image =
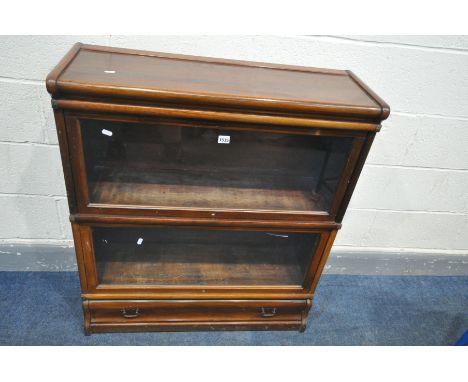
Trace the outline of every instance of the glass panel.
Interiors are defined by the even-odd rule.
[[[313,233],[306,233],[208,230],[181,228],[101,228],[93,228],[93,236],[98,282],[102,284],[143,284],[166,285],[302,285],[310,261],[314,254],[320,235]]]
[[[81,126],[90,199],[92,203],[116,205],[239,209],[298,211],[328,211],[352,144],[352,138],[299,135],[192,127],[83,120]]]

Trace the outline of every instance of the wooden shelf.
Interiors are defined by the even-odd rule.
[[[155,184],[110,182],[98,182],[91,185],[91,202],[100,204],[144,206],[211,208],[244,209],[283,210],[292,211],[322,211],[323,208],[320,203],[320,199],[313,194],[300,191],[282,190],[248,189],[244,188],[197,186],[190,186]]]
[[[135,166],[129,166],[122,163],[108,162],[95,167],[94,180],[89,182],[90,194],[90,202],[98,204],[136,206],[201,208],[250,209],[296,211],[325,211],[331,193],[323,187],[320,194],[314,192],[316,181],[314,176],[303,177],[283,172],[250,169],[251,175],[246,177],[247,169],[241,168],[229,169],[229,171],[217,171],[210,168],[198,168],[188,165],[165,167],[161,165],[141,163]],[[278,186],[288,184],[289,189],[283,189]]]
[[[281,254],[259,253],[255,254],[257,262],[253,263],[250,255],[245,253],[237,253],[234,260],[225,255],[214,253],[210,250],[213,246],[207,246],[188,249],[201,252],[196,254],[178,253],[181,248],[164,248],[170,252],[166,254],[154,250],[135,259],[128,253],[115,254],[112,259],[97,263],[98,278],[102,284],[129,284],[178,285],[301,285],[306,271],[301,266],[297,260],[283,261]]]

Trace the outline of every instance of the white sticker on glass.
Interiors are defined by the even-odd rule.
[[[230,142],[230,136],[220,135],[218,137],[218,144],[229,144]]]
[[[113,135],[112,131],[106,130],[107,129],[102,129],[102,134],[109,136],[112,136]]]

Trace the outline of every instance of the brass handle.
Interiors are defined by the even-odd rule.
[[[139,308],[124,308],[120,311],[122,312],[122,316],[126,318],[135,318],[139,316]]]
[[[277,308],[266,308],[262,307],[261,309],[261,313],[262,317],[271,317],[275,316],[277,312]]]

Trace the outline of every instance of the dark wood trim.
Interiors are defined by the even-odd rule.
[[[313,296],[316,288],[323,271],[323,269],[325,265],[329,255],[337,233],[337,231],[332,231],[329,236],[328,239],[326,246],[321,255],[320,261],[316,272],[314,275],[310,288],[310,290],[313,299]]]
[[[78,119],[72,118],[66,115],[65,120],[68,139],[68,144],[71,149],[70,158],[71,168],[74,175],[73,179],[74,183],[73,187],[77,190],[77,195],[75,201],[75,208],[77,211],[81,211],[86,208],[89,202],[88,187],[86,180],[86,170],[84,160],[83,142],[82,142],[80,125]]]
[[[98,214],[110,215],[151,217],[181,218],[208,219],[214,221],[219,219],[224,220],[232,220],[236,219],[251,220],[259,219],[259,220],[296,221],[302,222],[313,221],[331,221],[332,219],[328,213],[319,211],[315,212],[310,212],[279,210],[255,210],[251,209],[247,210],[233,209],[180,207],[178,208],[159,206],[121,205],[108,205],[89,203],[79,208],[79,212],[84,215]]]
[[[319,119],[269,115],[250,114],[234,112],[211,111],[207,110],[185,109],[137,105],[128,105],[112,103],[94,102],[66,99],[56,99],[57,107],[67,110],[82,111],[101,113],[112,113],[160,117],[182,118],[198,120],[219,121],[230,121],[240,123],[245,123],[290,126],[313,128],[345,130],[378,131],[380,123]]]
[[[82,48],[84,44],[78,43],[74,44],[72,48],[69,51],[60,61],[49,74],[46,79],[46,87],[48,92],[56,96],[59,94],[59,90],[57,86],[57,81],[61,74],[68,66]]]
[[[80,225],[76,224],[71,224],[72,232],[73,237],[75,246],[75,251],[80,282],[81,290],[85,293],[89,292],[91,288],[88,288],[87,277],[87,273],[85,265],[85,252],[83,249],[80,230]]]
[[[85,335],[89,336],[92,332],[91,327],[91,314],[89,308],[89,301],[85,299],[82,303],[82,307],[84,316],[83,326],[84,332]]]
[[[289,227],[283,224],[280,226],[264,226],[266,225],[250,226],[250,227],[243,223],[236,226],[231,224],[221,225],[211,222],[211,224],[198,224],[193,222],[185,223],[179,219],[175,225],[182,228],[190,228],[200,230],[236,231],[265,231],[265,230],[273,232],[304,232],[324,234],[326,232],[336,230],[336,226],[332,224],[328,224],[321,226],[298,227],[294,226]],[[141,224],[134,221],[132,222],[126,221],[121,223],[113,222],[108,222],[104,223],[100,222],[84,222],[80,223],[80,226],[125,228],[126,227],[148,227],[148,224]],[[158,228],[166,227],[170,225],[166,222],[159,222],[157,223],[151,223],[151,227]]]
[[[340,223],[342,222],[345,213],[356,185],[359,177],[364,166],[365,161],[367,157],[375,137],[375,133],[369,133],[365,141],[363,146],[358,160],[355,166],[347,188],[336,216],[336,221]]]
[[[334,115],[342,117],[378,120],[382,109],[359,106],[312,103],[303,103],[295,101],[281,100],[273,100],[265,101],[251,97],[237,97],[226,95],[176,92],[172,91],[156,91],[118,87],[107,85],[95,85],[89,86],[83,83],[63,82],[58,81],[60,88],[60,95],[71,99],[71,97],[92,99],[96,102],[93,98],[101,98],[103,103],[120,105],[113,100],[123,100],[130,99],[157,103],[182,104],[186,106],[193,105],[193,110],[211,109],[212,110],[224,107],[235,110],[257,110],[274,111],[294,119],[295,114],[307,114],[310,118],[314,115]]]
[[[312,299],[307,299],[307,304],[305,309],[302,313],[301,327],[299,331],[303,333],[306,329],[308,320],[308,314],[312,306]]]
[[[292,220],[279,221],[277,220],[264,220],[228,219],[212,218],[208,219],[200,218],[176,217],[146,216],[128,216],[104,214],[88,214],[79,213],[70,215],[70,221],[83,224],[88,223],[124,224],[131,225],[137,224],[146,225],[153,225],[162,224],[167,225],[214,226],[237,228],[264,227],[292,229],[298,230],[303,229],[307,230],[312,229],[331,230],[340,228],[342,224],[331,221],[322,221],[312,220],[308,221]]]
[[[64,176],[67,195],[67,199],[70,213],[74,213],[77,212],[77,206],[75,185],[72,168],[71,154],[69,146],[69,142],[66,125],[64,113],[62,110],[54,110],[54,116],[60,151],[62,165]]]
[[[91,309],[99,309],[110,310],[118,308],[124,305],[130,306],[133,305],[139,305],[142,307],[153,308],[170,309],[175,306],[179,306],[185,308],[190,308],[194,306],[209,308],[216,306],[220,308],[237,308],[238,304],[242,304],[243,307],[257,307],[266,304],[271,304],[271,300],[263,300],[259,299],[253,300],[235,299],[224,300],[226,299],[210,300],[189,300],[191,299],[182,300],[132,299],[126,299],[122,300],[97,300],[89,301],[88,306]],[[291,307],[301,309],[307,308],[307,300],[289,299],[279,299],[274,302],[280,307]]]
[[[82,248],[83,252],[84,266],[86,274],[87,282],[87,293],[95,290],[98,284],[97,279],[96,264],[92,236],[91,227],[87,225],[79,225],[79,229]]]
[[[255,124],[247,123],[238,123],[230,121],[219,121],[195,120],[184,118],[134,115],[113,113],[113,114],[85,111],[72,111],[64,110],[64,114],[66,118],[71,120],[75,119],[82,120],[107,121],[122,123],[137,123],[153,125],[163,125],[193,128],[193,126],[210,129],[223,129],[239,131],[251,131],[280,134],[284,134],[326,137],[361,137],[365,138],[367,135],[367,131],[346,130],[334,129],[323,129],[311,127],[300,127],[285,125]]]
[[[352,176],[353,170],[359,158],[364,142],[364,138],[360,137],[356,137],[351,148],[345,167],[340,177],[340,181],[336,190],[330,209],[330,217],[334,219],[340,206],[341,206],[344,195]]]
[[[254,331],[285,330],[295,330],[300,331],[302,327],[302,321],[282,321],[260,320],[258,321],[228,321],[222,322],[216,321],[206,322],[188,321],[184,322],[166,323],[155,322],[153,323],[134,323],[130,322],[126,323],[108,323],[102,324],[100,323],[90,324],[90,333],[134,332],[149,332],[153,331],[162,332],[193,331],[211,331],[216,330],[231,331]]]
[[[314,279],[314,275],[316,274],[322,258],[327,247],[327,243],[329,242],[330,236],[332,231],[328,232],[322,234],[319,242],[317,246],[314,250],[316,254],[311,258],[311,262],[308,266],[308,270],[305,278],[304,285],[304,289],[313,294],[313,290],[311,288]]]
[[[120,299],[124,298],[141,299],[192,299],[196,300],[201,299],[259,299],[263,298],[268,299],[286,299],[308,298],[312,296],[310,291],[300,285],[255,285],[251,286],[241,285],[227,285],[223,286],[217,285],[135,285],[131,284],[125,285],[99,285],[82,295],[89,299],[100,299],[104,298],[111,299]],[[118,297],[123,295],[127,297]]]
[[[82,293],[82,298],[90,300],[135,299],[135,298],[152,300],[157,299],[200,299],[204,300],[211,299],[273,299],[307,299],[313,296],[310,292],[300,291],[292,291],[267,288],[263,291],[260,289],[249,289],[221,290],[215,290],[207,288],[201,294],[199,290],[185,290],[181,288],[177,290],[158,289],[156,290],[140,290],[136,292],[127,290],[97,290],[90,293]]]
[[[380,105],[381,109],[380,119],[383,120],[387,119],[390,113],[390,106],[379,96],[371,89],[355,74],[352,71],[348,70],[346,72],[348,73],[350,77],[373,99],[374,99],[377,104]]]

